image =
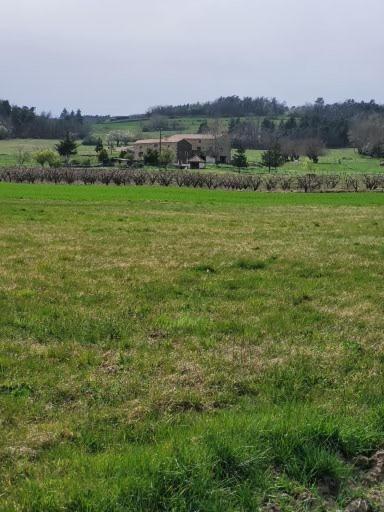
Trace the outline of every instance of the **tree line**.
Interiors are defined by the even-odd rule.
[[[280,102],[275,98],[258,97],[256,98],[248,97],[240,98],[239,96],[233,95],[234,96],[222,97],[215,100],[202,103],[191,103],[175,106],[156,106],[149,109],[148,114],[152,116],[155,115],[160,115],[172,117],[184,116],[195,116],[224,117],[238,116],[241,117],[249,115],[264,116],[277,116],[285,114],[289,109],[284,102]]]
[[[245,147],[249,149],[264,149],[266,140],[272,137],[279,138],[287,138],[292,140],[319,139],[329,148],[348,147],[354,142],[351,132],[360,124],[365,123],[371,126],[374,116],[376,125],[381,123],[377,119],[384,120],[384,106],[373,102],[357,102],[350,100],[343,103],[325,104],[323,99],[319,98],[313,105],[307,105],[303,107],[293,107],[285,117],[278,119],[271,119],[266,117],[262,119],[232,118],[229,123],[229,131],[234,147]]]
[[[43,112],[39,114],[36,111],[35,107],[11,105],[8,100],[0,100],[0,139],[13,138],[35,138],[56,139],[64,137],[68,132],[78,139],[84,138],[90,132],[90,126],[89,122],[85,121],[80,110],[74,111],[63,110],[59,118],[52,117],[50,113]]]

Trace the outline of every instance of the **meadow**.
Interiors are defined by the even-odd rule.
[[[103,136],[112,131],[127,131],[134,135],[138,135],[142,138],[155,138],[159,137],[159,131],[143,131],[143,129],[150,118],[140,120],[113,120],[95,124],[93,127],[93,132],[102,136]],[[177,130],[168,130],[164,132],[166,136],[175,134],[176,133],[198,133],[198,130],[201,124],[206,121],[214,121],[214,119],[200,116],[192,117],[168,118],[169,123],[176,122],[178,126]],[[231,119],[228,117],[221,117],[220,121],[225,128],[227,128]],[[249,119],[258,119],[253,116]],[[262,120],[261,116],[259,119]]]
[[[372,193],[344,194],[275,194],[150,187],[58,186],[0,183],[0,445],[1,511],[255,511],[342,511],[353,498],[367,498],[374,510],[383,510],[384,490],[367,458],[384,446],[383,341],[384,195]]]
[[[381,160],[359,155],[353,148],[345,148],[341,149],[331,149],[327,151],[326,155],[322,156],[318,164],[311,164],[309,169],[305,158],[301,158],[299,162],[289,162],[272,172],[279,174],[300,174],[309,172],[313,172],[321,174],[336,174],[343,175],[356,173],[363,174],[383,173],[383,168],[380,164]],[[30,153],[30,154],[41,149],[54,149],[58,141],[54,140],[32,139],[13,139],[0,141],[0,167],[13,167],[17,165],[17,155],[19,148]],[[268,169],[260,167],[262,150],[247,150],[247,155],[249,167],[240,171],[244,174],[251,174],[263,172],[268,172]],[[97,165],[97,161],[96,154],[93,146],[84,146],[80,142],[77,149],[78,153],[74,158],[79,161],[90,160],[92,165]],[[237,172],[237,169],[230,165],[208,165],[206,170],[218,173]],[[113,152],[113,156],[119,157],[119,148],[115,148]],[[36,162],[30,161],[25,165],[32,166],[37,166]],[[105,123],[101,126],[107,126],[109,123]]]
[[[20,149],[28,153],[32,156],[34,152],[41,150],[48,149],[55,150],[55,146],[60,141],[52,139],[11,139],[7,140],[0,140],[0,167],[12,167],[17,165],[17,155]],[[80,159],[87,158],[91,159],[93,164],[97,162],[96,155],[93,146],[84,146],[79,142],[77,150],[77,154],[75,158],[80,157]],[[37,163],[32,160],[25,165],[37,166]]]
[[[373,174],[379,172],[383,172],[383,167],[379,166],[382,160],[361,155],[353,148],[341,148],[339,149],[331,149],[327,150],[325,155],[320,157],[318,164],[310,163],[310,169],[315,172],[320,173],[348,174],[359,173],[364,173]],[[277,172],[300,173],[307,165],[305,157],[301,157],[299,162],[288,162],[278,169]],[[247,157],[249,164],[250,172],[255,165],[260,164],[263,151],[259,150],[247,150]]]

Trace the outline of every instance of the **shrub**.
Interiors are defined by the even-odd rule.
[[[97,178],[96,174],[94,171],[90,170],[86,170],[82,175],[82,180],[84,183],[85,184],[93,184],[96,182]]]
[[[375,190],[380,186],[381,182],[381,177],[378,175],[364,175],[363,178],[364,183],[368,191],[369,190]]]
[[[168,165],[175,161],[176,158],[174,152],[168,149],[164,149],[161,153],[158,158],[159,165],[163,167],[167,168]]]
[[[109,162],[109,156],[107,150],[104,148],[102,148],[98,153],[97,155],[98,161],[104,165],[107,165]]]
[[[345,179],[346,185],[348,190],[353,190],[354,192],[358,192],[359,188],[359,185],[360,181],[358,177],[354,176],[347,176]]]
[[[10,135],[9,131],[4,125],[0,124],[0,140],[2,140],[6,139]]]
[[[320,189],[322,182],[321,177],[318,175],[310,173],[302,176],[298,176],[297,179],[298,188],[304,190],[304,192],[312,192],[316,190]]]
[[[281,185],[281,188],[285,191],[287,191],[291,189],[292,183],[292,178],[288,176],[283,176],[280,181]]]
[[[149,149],[145,155],[144,156],[144,164],[146,165],[157,166],[159,163],[159,152],[156,150]]]
[[[33,158],[37,163],[43,167],[47,164],[50,167],[57,167],[60,165],[60,161],[59,157],[57,153],[51,150],[47,149],[43,150],[41,150],[36,152],[33,154]]]
[[[333,189],[336,187],[340,180],[340,177],[337,175],[327,175],[325,178],[325,183],[328,189]]]
[[[82,145],[87,146],[95,146],[97,145],[99,141],[99,137],[93,134],[88,134],[82,141]]]
[[[276,177],[272,176],[269,176],[264,179],[264,184],[267,190],[270,191],[276,189],[278,183],[278,179]]]

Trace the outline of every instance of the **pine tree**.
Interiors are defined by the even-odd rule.
[[[76,112],[75,116],[76,120],[79,124],[82,124],[83,122],[83,117],[80,109],[79,108]]]
[[[280,143],[276,142],[267,150],[262,154],[262,164],[264,167],[268,167],[269,171],[273,168],[276,168],[284,164],[284,159],[281,148]]]
[[[248,167],[248,163],[246,155],[245,149],[241,148],[239,148],[235,154],[233,158],[233,165],[239,169],[240,172],[240,168],[244,168]]]
[[[67,120],[68,118],[68,112],[66,108],[64,108],[61,113],[60,115],[60,119],[63,120]]]
[[[62,140],[56,145],[56,149],[60,156],[64,157],[67,163],[69,162],[69,157],[77,153],[77,144],[69,132],[67,132],[66,135],[63,140]]]

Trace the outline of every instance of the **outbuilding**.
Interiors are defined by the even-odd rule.
[[[190,158],[188,162],[190,166],[190,169],[204,169],[205,167],[205,161],[200,156],[196,155],[191,158]]]

